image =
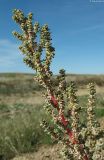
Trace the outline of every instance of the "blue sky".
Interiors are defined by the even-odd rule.
[[[26,15],[29,11],[34,13],[34,21],[38,21],[42,25],[47,23],[52,33],[52,42],[55,49],[56,54],[51,67],[52,71],[56,74],[60,68],[64,68],[67,73],[74,73],[104,74],[104,2],[94,2],[90,0],[1,0],[0,7],[0,21],[1,19],[0,28],[0,72],[34,72],[26,66],[23,62],[23,57],[18,49],[20,42],[12,36],[12,30],[19,30],[19,28],[12,19],[12,10],[15,8],[23,10]]]

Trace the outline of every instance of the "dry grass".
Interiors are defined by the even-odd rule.
[[[30,153],[20,156],[17,157],[12,160],[63,160],[59,152],[61,147],[62,146],[57,145],[49,146],[43,145],[45,146],[41,146],[38,151],[30,154]]]
[[[39,150],[38,150],[33,153],[28,153],[21,156],[18,156],[13,159],[14,160],[63,160],[63,159],[60,154],[60,152],[61,146],[57,144],[56,145],[50,146],[45,145],[40,147]],[[100,118],[99,121],[103,129],[104,127],[104,117],[102,118]]]
[[[24,103],[28,105],[29,104],[30,105],[31,104],[36,106],[37,105],[43,104],[44,103],[44,99],[41,94],[40,92],[36,92],[35,94],[27,94],[23,95],[15,94],[17,95],[14,94],[13,96],[13,94],[9,96],[7,94],[7,97],[6,95],[4,99],[4,95],[0,95],[0,104],[3,104],[8,103],[9,105],[18,104],[24,104]]]
[[[20,104],[20,106],[25,105],[24,108],[31,105],[34,106],[42,105],[44,103],[44,99],[41,94],[41,90],[42,91],[40,87],[37,83],[32,80],[33,79],[33,75],[31,74],[0,74],[0,105],[5,104],[9,106],[15,106],[15,104]],[[102,100],[104,93],[104,76],[102,75],[97,76],[95,75],[67,75],[66,79],[68,83],[71,79],[72,80],[76,81],[78,88],[78,94],[80,97],[81,95],[83,100],[82,105],[84,105],[83,103],[85,100],[83,96],[88,94],[88,90],[87,90],[86,86],[91,80],[96,82],[97,86],[96,84],[97,95],[98,93],[100,97],[99,102],[100,105],[104,106],[104,101],[102,101]],[[61,160],[60,154],[57,154],[60,146],[56,145],[50,146],[45,145],[41,146],[37,152],[22,154],[20,157],[19,155],[15,158],[12,160]],[[104,118],[100,118],[99,120],[101,124],[101,125],[104,129]],[[24,112],[24,119],[27,122],[26,118],[30,118],[28,114],[27,116]],[[34,125],[34,121],[32,120],[33,125]],[[38,110],[36,114],[38,114],[39,110]],[[36,116],[38,115],[33,114]],[[6,121],[6,116],[5,119]]]
[[[79,88],[78,90],[78,94],[79,96],[88,95],[88,92],[87,87],[82,87],[84,88]],[[104,87],[102,86],[103,87],[96,86],[96,93],[99,94],[104,94]]]

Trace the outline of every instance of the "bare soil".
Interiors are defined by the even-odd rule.
[[[40,147],[38,151],[30,154],[30,153],[20,156],[17,157],[12,160],[63,160],[59,152],[60,148],[60,146],[58,145],[54,145],[52,146],[44,146]]]

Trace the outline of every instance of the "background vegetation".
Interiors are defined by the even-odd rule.
[[[50,121],[49,117],[45,114],[43,107],[44,102],[44,98],[41,96],[41,92],[46,91],[36,83],[33,79],[34,75],[32,74],[15,74],[11,73],[13,74],[6,73],[8,74],[0,74],[0,158],[1,160],[5,159],[9,159],[13,157],[22,153],[32,152],[37,150],[40,145],[49,144],[47,145],[53,144],[53,143],[50,138],[50,137],[45,134],[39,125],[41,120],[47,117],[48,121]],[[104,117],[104,75],[78,75],[70,74],[72,75],[67,74],[66,79],[69,84],[71,80],[74,80],[76,83],[78,87],[78,94],[79,102],[81,106],[83,109],[81,115],[81,122],[86,121],[85,117],[86,117],[85,111],[87,102],[87,96],[88,90],[87,92],[86,86],[89,82],[94,81],[96,84],[97,93],[96,108],[95,110],[97,118],[102,122],[102,120]],[[56,88],[57,85],[57,80],[54,80],[54,84]],[[54,75],[53,80],[55,77]],[[104,127],[103,124],[102,127]]]

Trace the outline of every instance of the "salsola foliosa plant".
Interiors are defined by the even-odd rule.
[[[47,133],[51,135],[51,137],[63,145],[62,150],[63,159],[70,160],[103,160],[102,153],[103,142],[102,138],[103,136],[103,132],[100,127],[100,125],[95,119],[94,111],[95,105],[95,99],[96,101],[95,95],[96,93],[94,83],[90,83],[88,86],[89,90],[89,95],[87,109],[87,123],[84,125],[81,124],[80,117],[80,113],[83,109],[78,105],[77,90],[76,86],[74,82],[70,82],[70,84],[66,84],[65,74],[65,70],[61,69],[57,78],[58,83],[57,87],[54,87],[53,74],[50,68],[51,62],[55,54],[55,50],[51,42],[51,36],[50,31],[47,24],[46,24],[41,27],[38,22],[33,23],[33,15],[34,14],[30,13],[25,17],[24,13],[20,10],[15,9],[13,12],[13,20],[18,24],[19,24],[22,31],[21,33],[13,32],[14,36],[19,39],[22,43],[19,48],[24,56],[24,62],[36,72],[34,79],[36,81],[46,89],[46,92],[44,93],[45,101],[46,102],[44,108],[50,115],[54,123],[50,124],[44,120],[42,121],[41,125]],[[45,53],[45,56],[42,55]]]

